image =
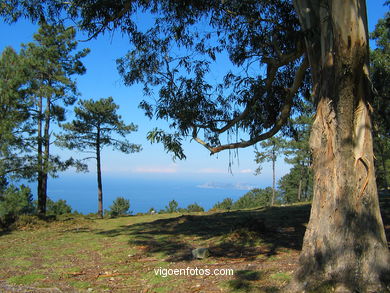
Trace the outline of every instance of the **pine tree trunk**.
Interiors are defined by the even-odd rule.
[[[275,157],[273,153],[272,165],[273,173],[273,184],[272,193],[271,206],[274,206],[275,199],[275,195],[276,179],[276,172],[275,167],[276,155]]]
[[[46,212],[46,200],[44,195],[43,182],[43,145],[42,130],[43,118],[42,120],[43,112],[43,104],[42,106],[43,101],[42,97],[39,97],[38,104],[38,108],[37,121],[38,125],[37,130],[37,187],[38,209],[38,213],[40,216],[44,216]]]
[[[45,113],[45,123],[43,140],[44,144],[43,164],[42,181],[42,195],[44,203],[44,209],[46,213],[47,192],[48,172],[49,167],[50,145],[50,133],[49,135],[50,126],[51,100],[52,99],[48,98],[46,99],[47,103]]]
[[[304,174],[304,167],[303,163],[302,165],[300,164],[301,171],[300,174],[301,175],[299,179],[298,192],[297,196],[297,200],[299,203],[302,199],[302,189]]]
[[[103,218],[103,196],[102,187],[101,168],[100,148],[100,136],[99,129],[97,134],[96,149],[97,169],[97,174],[98,194],[98,216],[101,218]]]
[[[328,1],[312,0],[296,0],[295,5],[303,28],[312,32],[307,34],[306,41],[307,51],[311,67],[317,110],[311,133],[310,142],[313,154],[314,192],[311,214],[305,235],[300,260],[300,266],[289,289],[290,292],[302,292],[324,286],[333,287],[336,292],[380,292],[390,285],[390,257],[379,207],[374,168],[370,113],[370,95],[368,83],[368,42],[365,0]]]

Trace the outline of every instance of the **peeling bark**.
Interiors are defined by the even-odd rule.
[[[301,292],[318,288],[322,286],[331,286],[338,292],[380,292],[390,289],[390,257],[379,207],[377,188],[375,180],[370,110],[370,95],[368,83],[368,43],[365,1],[307,0],[297,0],[295,4],[303,28],[308,31],[306,39],[307,51],[311,67],[317,111],[310,139],[310,145],[313,153],[314,193],[310,219],[305,236],[300,261],[300,268],[296,274],[289,291]]]

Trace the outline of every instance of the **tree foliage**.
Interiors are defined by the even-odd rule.
[[[377,181],[379,186],[386,188],[389,186],[390,180],[390,99],[390,42],[390,29],[389,25],[390,19],[390,15],[389,11],[384,19],[380,19],[376,25],[375,30],[372,32],[371,37],[376,42],[376,48],[371,51],[371,77],[373,86],[375,90],[373,121],[374,121],[374,148],[377,158],[376,164],[377,166]]]
[[[308,201],[312,199],[313,191],[313,178],[311,170],[307,166],[303,167],[298,165],[294,165],[287,174],[282,177],[278,182],[278,189],[280,194],[280,198],[282,202],[287,203],[292,203],[302,201]],[[306,177],[302,177],[302,173],[304,173]]]
[[[70,205],[67,204],[66,200],[59,199],[58,201],[54,201],[49,198],[47,200],[47,215],[59,215],[72,213],[72,209]]]
[[[189,212],[204,212],[204,208],[195,202],[196,203],[190,204],[188,205],[186,209],[188,213]]]
[[[228,197],[223,200],[221,201],[223,202],[218,202],[214,205],[212,209],[219,210],[231,210],[233,206],[233,199]]]
[[[286,141],[280,136],[274,136],[264,141],[260,142],[261,151],[257,150],[255,152],[255,162],[259,165],[255,172],[260,175],[262,168],[262,164],[265,162],[272,162],[272,166],[273,182],[272,186],[273,192],[271,200],[271,207],[274,203],[276,192],[276,161],[279,155],[281,155],[285,146]]]
[[[113,203],[110,207],[110,208],[109,212],[110,216],[114,217],[127,215],[129,212],[130,206],[130,202],[129,200],[124,198],[125,197],[117,197],[113,202]]]
[[[13,185],[11,185],[0,194],[0,224],[3,228],[7,228],[21,215],[26,214],[30,214],[34,212],[34,207],[30,188],[23,185],[18,188]]]
[[[57,136],[57,145],[68,148],[71,150],[77,150],[82,152],[95,151],[98,143],[100,152],[105,147],[111,147],[116,150],[126,153],[131,153],[141,151],[141,146],[136,144],[131,143],[126,139],[118,139],[116,135],[123,138],[132,132],[137,131],[137,126],[132,123],[126,125],[121,116],[117,113],[119,106],[114,103],[113,97],[99,99],[95,101],[91,99],[89,100],[80,100],[77,107],[74,108],[75,117],[76,119],[68,123],[62,124],[63,133]]]
[[[83,100],[79,101],[79,106],[74,109],[76,119],[68,123],[62,125],[64,133],[58,136],[57,145],[71,149],[75,149],[84,152],[91,152],[95,155],[85,159],[96,158],[96,163],[98,190],[98,214],[103,218],[103,194],[101,172],[101,152],[104,147],[111,146],[114,150],[118,150],[124,153],[140,152],[142,146],[131,143],[124,137],[130,133],[137,130],[137,126],[131,123],[127,125],[117,113],[119,106],[115,104],[112,97],[100,99],[96,101],[92,100]],[[122,137],[122,139],[118,139],[117,136]]]
[[[168,213],[174,213],[178,211],[178,202],[176,200],[172,200],[167,204],[169,205],[165,207],[165,211]]]
[[[258,207],[265,207],[270,205],[273,193],[273,189],[270,187],[268,187],[264,189],[260,189],[256,188],[251,190],[245,194],[236,201],[233,203],[232,208],[233,210],[238,209],[253,208]]]
[[[65,120],[65,107],[74,103],[78,94],[75,81],[71,78],[76,74],[85,74],[85,68],[80,60],[90,51],[87,49],[74,53],[76,49],[75,32],[74,28],[66,28],[62,25],[50,25],[40,20],[40,28],[34,36],[34,42],[23,44],[19,54],[8,48],[4,51],[1,62],[1,82],[6,84],[1,86],[2,112],[0,123],[2,140],[0,159],[1,177],[6,174],[38,181],[38,208],[40,213],[44,215],[46,208],[46,198],[47,180],[49,175],[53,176],[72,165],[77,165],[73,159],[64,161],[58,156],[50,154],[50,146],[52,142],[52,122],[58,123]]]
[[[371,89],[369,85],[368,66],[367,14],[365,0],[293,0],[200,1],[196,0],[178,1],[163,0],[114,2],[102,0],[61,2],[46,0],[37,5],[36,1],[20,1],[6,0],[2,4],[0,13],[12,21],[24,14],[33,19],[46,18],[56,20],[63,14],[71,18],[92,37],[111,29],[121,29],[135,46],[117,63],[125,84],[142,83],[147,95],[157,91],[156,104],[141,103],[147,114],[169,121],[174,132],[156,138],[169,143],[165,147],[181,156],[181,139],[189,137],[204,146],[213,154],[223,150],[246,147],[271,137],[288,124],[288,118],[299,110],[299,101],[305,97],[315,100],[316,112],[310,143],[313,155],[314,185],[314,198],[311,217],[305,235],[299,268],[292,281],[289,292],[299,292],[315,290],[322,286],[334,285],[334,291],[356,292],[377,292],[385,290],[390,282],[390,256],[379,209],[377,189],[375,183],[370,118]],[[139,28],[133,17],[138,11],[148,11],[156,17],[150,28]],[[216,62],[223,58],[231,60],[231,66],[222,66]],[[221,78],[212,80],[211,75],[216,69]]]
[[[276,133],[283,125],[299,99],[298,92],[308,95],[307,86],[301,82],[305,77],[307,63],[303,61],[303,35],[299,28],[299,22],[292,4],[286,1],[250,1],[241,2],[233,1],[188,1],[184,2],[158,1],[130,1],[125,4],[99,1],[86,2],[77,0],[67,4],[58,3],[54,6],[48,5],[51,1],[36,7],[31,6],[28,1],[18,2],[19,6],[4,4],[2,10],[3,14],[11,21],[20,16],[24,9],[29,9],[32,18],[44,15],[48,19],[57,17],[56,9],[64,9],[73,17],[80,27],[90,33],[91,37],[110,29],[119,29],[128,34],[135,47],[124,57],[118,60],[118,67],[125,84],[143,83],[146,94],[151,94],[157,87],[158,95],[157,103],[152,105],[145,101],[141,104],[147,113],[161,119],[167,119],[175,130],[172,134],[163,132],[151,133],[151,137],[163,142],[168,150],[174,151],[179,158],[183,158],[181,139],[189,136],[206,147],[213,153],[229,148],[249,146]],[[207,80],[214,68],[212,64],[224,56],[228,57],[233,65],[218,82],[212,83]],[[138,28],[132,17],[140,9],[155,13],[155,20],[152,26],[144,31]],[[221,139],[221,135],[231,136],[243,130],[250,136],[245,140],[225,144],[227,138]],[[261,70],[251,70],[260,66]]]
[[[0,57],[0,126],[0,176],[3,180],[11,175],[18,176],[26,176],[28,161],[22,159],[22,154],[31,150],[24,138],[24,135],[33,135],[33,130],[29,120],[30,114],[28,110],[31,105],[31,101],[28,98],[25,87],[27,76],[27,68],[24,66],[22,58],[10,47],[5,48]]]

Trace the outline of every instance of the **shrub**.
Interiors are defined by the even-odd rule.
[[[125,197],[117,197],[113,202],[113,203],[110,207],[109,214],[112,218],[113,217],[121,216],[129,214],[130,202],[129,200],[124,198]]]
[[[14,222],[12,226],[16,228],[21,230],[28,229],[36,227],[40,227],[45,226],[48,224],[46,222],[42,220],[37,216],[35,215],[23,214],[18,216],[16,221]]]
[[[67,214],[72,212],[72,208],[66,202],[66,200],[63,200],[61,199],[57,201],[56,202],[48,198],[47,201],[47,215],[58,215]]]
[[[232,209],[240,209],[251,208],[268,206],[270,202],[270,200],[272,196],[272,188],[268,187],[264,189],[260,189],[256,188],[251,190],[241,197],[232,205]]]
[[[34,208],[33,203],[31,191],[29,187],[22,185],[18,188],[12,185],[11,184],[0,196],[0,225],[4,228],[8,228],[12,223],[16,221],[17,217],[23,214],[30,214],[34,212]]]
[[[178,205],[177,201],[173,200],[169,202],[167,207],[166,208],[166,212],[169,213],[174,213],[178,211]]]
[[[215,210],[230,210],[232,208],[233,204],[233,200],[230,198],[225,198],[222,202],[218,202],[214,205],[212,209]]]
[[[198,203],[195,203],[188,205],[187,210],[189,212],[204,212],[204,208],[197,204]]]

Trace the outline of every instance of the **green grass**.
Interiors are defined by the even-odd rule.
[[[29,226],[25,231],[16,231],[1,236],[0,258],[5,260],[0,267],[0,275],[4,275],[8,281],[17,284],[33,284],[37,286],[80,289],[93,288],[115,288],[115,286],[131,286],[138,289],[146,286],[154,292],[168,292],[180,287],[182,283],[192,282],[196,285],[199,280],[185,276],[163,278],[155,275],[154,268],[166,268],[208,266],[218,266],[222,263],[229,263],[229,259],[252,257],[260,262],[270,257],[255,251],[250,255],[245,253],[250,247],[255,245],[267,248],[268,242],[257,232],[245,227],[252,217],[266,219],[270,226],[279,225],[281,211],[277,208],[227,212],[187,214],[163,214],[106,219],[88,219],[84,217],[66,218],[39,226]],[[191,250],[196,247],[209,247],[215,255],[200,262],[192,259]],[[210,278],[212,286],[221,287],[230,277]],[[308,206],[291,207],[295,217],[307,212]],[[105,276],[107,272],[112,275],[116,282],[111,282]],[[243,280],[252,283],[259,280]]]
[[[45,276],[46,275],[33,273],[34,274],[19,275],[8,278],[7,280],[10,284],[25,285],[29,285],[35,283],[36,281],[41,280],[45,278]]]
[[[271,278],[275,280],[284,281],[289,281],[291,279],[291,275],[286,273],[277,273],[270,275],[270,279]]]
[[[105,290],[112,292],[140,292],[145,288],[151,292],[182,292],[194,290],[206,291],[210,290],[226,292],[276,292],[291,279],[293,268],[285,264],[296,264],[310,209],[308,203],[290,206],[241,210],[228,212],[220,211],[186,215],[178,214],[163,214],[127,217],[111,219],[90,219],[80,216],[28,227],[24,230],[18,230],[0,235],[0,279],[12,284],[29,285],[36,287],[55,287],[66,290],[72,289],[81,291],[92,287],[96,293]],[[227,268],[235,270],[235,276],[214,276],[198,278],[186,276],[163,277],[155,275],[154,270],[160,268]],[[191,249],[200,247],[208,247],[211,254],[209,258],[201,260],[192,260]],[[262,229],[258,223],[265,222]],[[383,220],[389,222],[388,216]]]

